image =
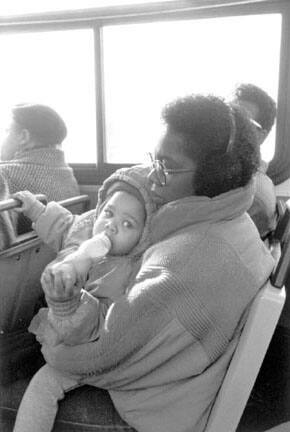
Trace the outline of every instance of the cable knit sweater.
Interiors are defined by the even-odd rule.
[[[109,390],[112,399],[121,416],[132,426],[140,432],[200,432],[204,430],[211,406],[217,392],[238,339],[245,312],[250,302],[269,276],[274,264],[272,256],[260,239],[257,229],[246,212],[252,203],[253,195],[252,185],[212,198],[192,196],[162,206],[152,218],[151,231],[155,244],[147,249],[140,261],[140,269],[135,279],[128,287],[126,294],[111,305],[97,341],[74,347],[59,345],[54,348],[43,346],[42,350],[48,363],[62,371],[80,375],[82,383],[89,383]],[[63,232],[64,223],[59,218],[59,232]],[[38,223],[40,230],[42,221],[40,216]]]
[[[41,193],[47,196],[48,201],[54,200],[57,201],[79,195],[79,187],[71,169],[65,161],[64,154],[61,149],[52,146],[50,147],[37,148],[17,153],[14,159],[9,161],[0,161],[0,172],[6,181],[10,194],[23,190],[28,190],[35,194]],[[24,217],[20,217],[19,233],[25,232],[29,229],[30,225]]]

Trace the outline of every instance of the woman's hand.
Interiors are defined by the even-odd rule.
[[[72,261],[65,261],[57,263],[48,265],[42,274],[41,281],[42,287],[46,295],[52,299],[61,300],[65,300],[69,298],[74,296],[80,292],[81,288],[80,284],[77,284],[78,280],[78,275],[75,267]]]
[[[19,191],[12,195],[12,199],[13,198],[21,202],[22,206],[18,208],[13,209],[17,212],[21,212],[22,213],[34,222],[37,220],[40,215],[44,212],[45,208],[45,206],[37,199],[35,195],[28,191]]]

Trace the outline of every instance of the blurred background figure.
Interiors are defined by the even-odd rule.
[[[67,134],[67,129],[64,121],[56,111],[49,106],[38,104],[20,104],[12,107],[2,143],[0,154],[0,172],[6,181],[10,194],[23,190],[28,190],[33,193],[41,193],[47,196],[48,201],[65,199],[79,194],[79,188],[72,170],[66,162],[61,145]],[[30,229],[31,224],[22,215],[19,217],[17,230],[19,234],[26,232]]]
[[[276,117],[276,102],[262,89],[255,85],[247,83],[242,83],[235,89],[234,98],[234,102],[242,108],[250,119],[255,129],[258,143],[261,146],[269,134],[274,124]],[[277,216],[276,213],[276,196],[274,184],[270,178],[266,173],[268,164],[262,160],[256,176],[256,190],[254,202],[248,212],[256,225],[262,238],[266,238],[269,233],[275,228]]]

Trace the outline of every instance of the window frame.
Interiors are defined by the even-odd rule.
[[[103,62],[102,29],[107,25],[134,24],[149,22],[201,19],[275,13],[280,13],[282,17],[282,28],[280,58],[276,137],[276,145],[274,157],[269,166],[269,172],[275,172],[283,160],[290,160],[290,149],[287,144],[290,140],[290,124],[286,121],[290,116],[290,3],[285,0],[264,0],[260,1],[254,0],[252,2],[240,0],[233,1],[227,0],[202,0],[196,1],[184,0],[182,1],[160,2],[148,4],[141,4],[133,6],[118,6],[104,7],[97,9],[26,15],[14,17],[0,17],[0,32],[4,34],[39,31],[49,31],[79,29],[92,29],[94,33],[95,61],[95,90],[96,112],[96,141],[97,164],[70,164],[73,169],[79,184],[101,184],[103,180],[117,169],[131,164],[112,164],[104,161],[105,150],[104,111]]]

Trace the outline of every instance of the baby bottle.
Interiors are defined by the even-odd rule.
[[[106,255],[110,250],[112,245],[110,240],[108,236],[103,232],[93,236],[93,237],[87,240],[83,243],[81,245],[78,250],[78,254],[82,254],[83,256],[91,259],[95,259]]]

